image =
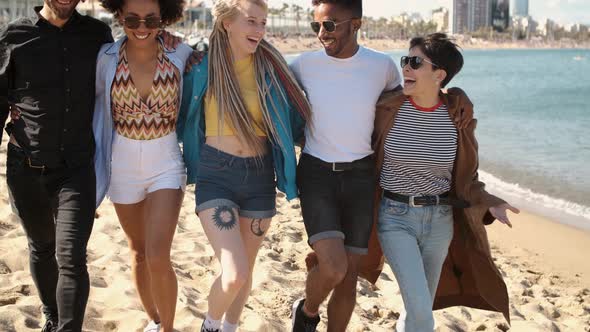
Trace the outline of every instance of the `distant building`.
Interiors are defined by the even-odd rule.
[[[492,25],[494,29],[499,32],[505,31],[508,27],[510,23],[509,7],[509,0],[492,0]]]
[[[588,33],[589,29],[589,27],[585,25],[577,23],[577,24],[570,25],[572,26],[568,28],[565,29],[568,30],[572,33]]]
[[[468,0],[453,0],[453,22],[452,33],[456,34],[460,34],[466,32],[467,32],[468,12]]]
[[[513,39],[530,39],[534,37],[537,31],[539,24],[535,21],[529,16],[528,17],[516,16],[512,16]]]
[[[492,11],[492,0],[453,0],[453,33],[463,33],[475,31],[483,27],[487,27],[491,26],[492,16],[491,9]]]
[[[410,15],[409,17],[408,13],[404,12],[399,15],[392,18],[393,21],[398,23],[402,25],[403,26],[411,22]]]
[[[88,0],[84,2],[80,2],[76,8],[77,11],[83,15],[88,15],[103,21],[108,24],[113,24],[113,15],[105,10],[101,5],[98,0]]]
[[[512,8],[512,16],[528,17],[529,15],[529,0],[511,0],[513,1]]]
[[[203,28],[212,26],[213,18],[211,12],[211,8],[208,8],[203,0],[187,0],[186,4],[184,16],[184,20],[193,24],[199,25]]]
[[[437,28],[437,31],[442,32],[448,33],[449,31],[449,12],[447,8],[441,7],[441,8],[433,10],[432,15],[432,21],[436,24]]]
[[[544,22],[545,23],[540,25],[540,34],[551,40],[555,38],[555,34],[554,33],[558,28],[558,26],[556,22],[550,19],[548,19]]]

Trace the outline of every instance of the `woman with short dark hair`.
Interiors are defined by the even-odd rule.
[[[480,227],[484,238],[483,222],[497,219],[511,227],[506,210],[518,213],[517,209],[500,199],[487,193],[482,182],[478,182],[477,171],[478,164],[477,145],[474,135],[476,120],[472,120],[466,128],[458,128],[451,119],[457,111],[457,99],[466,97],[445,94],[441,91],[460,70],[463,65],[463,58],[457,46],[445,34],[438,33],[410,40],[409,55],[401,58],[404,80],[403,92],[386,93],[378,103],[375,126],[375,149],[380,173],[379,185],[383,190],[377,227],[381,247],[397,279],[404,302],[406,314],[398,323],[397,331],[432,332],[434,327],[432,308],[441,273],[453,236],[455,227]]]

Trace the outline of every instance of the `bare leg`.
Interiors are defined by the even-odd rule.
[[[327,332],[333,332],[346,331],[349,322],[356,303],[356,289],[358,273],[357,270],[358,264],[361,257],[362,256],[348,253],[348,267],[345,278],[335,287],[330,299],[328,306],[328,325]]]
[[[208,316],[215,320],[221,320],[223,314],[227,311],[238,295],[243,286],[248,282],[249,270],[248,256],[242,238],[237,210],[226,206],[215,207],[200,212],[199,215],[203,228],[216,255],[221,265],[221,273],[216,279],[211,287],[208,300]]]
[[[313,244],[313,248],[317,255],[318,265],[312,268],[308,273],[306,285],[306,299],[303,307],[303,311],[307,316],[312,317],[318,314],[319,307],[333,289],[345,278],[347,269],[347,256],[342,239],[324,239]]]
[[[249,268],[249,273],[247,282],[242,287],[235,299],[231,304],[226,313],[225,320],[232,324],[238,324],[240,316],[246,303],[251,291],[253,270],[255,265],[257,255],[260,247],[270,226],[271,219],[262,219],[240,218],[240,229],[243,242],[248,256]]]
[[[122,228],[126,235],[131,255],[131,261],[132,279],[145,312],[151,320],[159,322],[160,318],[152,296],[151,287],[151,280],[148,269],[145,256],[146,248],[145,244],[146,238],[145,221],[143,217],[145,204],[145,200],[135,204],[114,204],[115,210]]]
[[[177,298],[177,281],[175,273],[172,267],[170,254],[172,242],[176,228],[183,197],[183,191],[179,189],[162,189],[149,194],[146,199],[145,217],[146,221],[146,252],[147,262],[151,278],[151,288],[153,300],[158,310],[162,332],[172,332],[173,328]]]

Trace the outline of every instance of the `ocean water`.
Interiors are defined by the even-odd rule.
[[[475,116],[478,120],[476,135],[479,143],[480,177],[487,185],[489,191],[524,209],[544,215],[565,223],[590,230],[590,50],[463,50],[465,64],[463,70],[450,82],[449,87],[456,86],[465,90],[475,105]],[[401,50],[389,52],[396,62],[408,52]]]

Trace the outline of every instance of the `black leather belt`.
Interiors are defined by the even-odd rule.
[[[26,157],[27,166],[30,168],[37,169],[41,169],[39,170],[44,171],[46,168],[46,166],[41,164],[37,164],[33,161],[32,161],[30,157]]]
[[[454,206],[453,202],[450,198],[448,192],[444,193],[440,195],[420,196],[408,196],[391,192],[384,189],[383,196],[389,199],[400,202],[405,203],[412,207],[432,206],[437,205],[450,205]]]
[[[328,168],[335,172],[347,171],[354,170],[367,170],[375,167],[372,154],[361,159],[350,162],[326,162],[320,159],[310,155],[306,154],[304,155],[313,160],[313,162],[323,167]]]

